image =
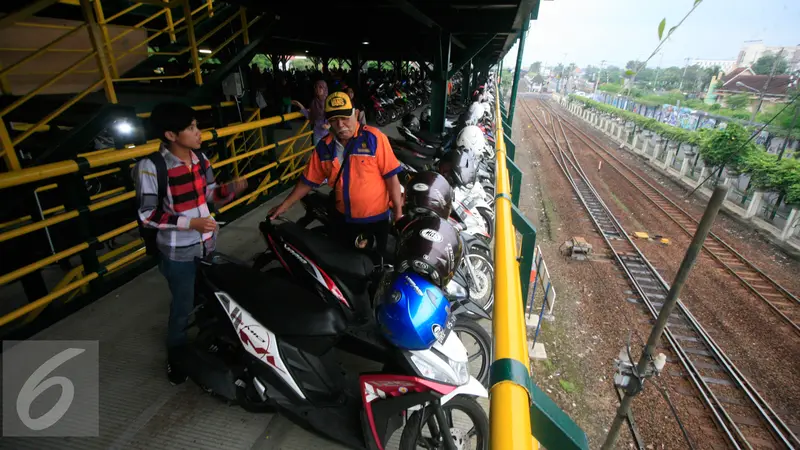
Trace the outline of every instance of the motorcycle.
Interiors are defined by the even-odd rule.
[[[430,349],[410,351],[396,348],[384,340],[380,371],[365,373],[343,370],[334,348],[349,325],[340,310],[305,288],[281,269],[264,273],[255,271],[242,262],[220,253],[213,253],[198,261],[195,318],[191,327],[198,331],[191,342],[186,361],[188,376],[206,391],[252,412],[278,411],[297,424],[352,448],[369,450],[384,449],[390,436],[406,422],[400,439],[405,448],[415,448],[422,435],[420,426],[424,417],[437,445],[452,449],[457,448],[456,440],[467,436],[465,431],[457,429],[447,421],[447,413],[457,409],[472,419],[479,448],[488,448],[488,417],[474,398],[489,396],[482,384],[468,373],[466,349],[452,330],[453,318],[448,319],[446,330]]]
[[[480,217],[476,217],[460,203],[456,201],[450,222],[460,233],[466,253],[453,278],[447,287],[448,298],[455,290],[465,290],[473,304],[487,313],[492,311],[494,296],[494,272],[491,255],[490,238]],[[313,222],[318,221],[324,230],[332,225],[328,215],[328,195],[317,192],[310,192],[301,201],[306,211],[305,215],[297,221],[296,225],[301,228],[308,228]],[[394,236],[390,236],[387,252],[384,256],[388,262],[393,254]],[[473,318],[488,318],[483,315],[468,309],[466,315]],[[353,266],[352,262],[348,260],[347,265]],[[303,236],[297,236],[297,240],[302,240]],[[318,245],[331,245],[324,242]]]
[[[341,347],[358,354],[374,358],[383,348],[374,345],[375,339],[367,330],[371,330],[374,320],[374,301],[382,283],[393,271],[392,266],[385,264],[376,265],[372,259],[362,252],[344,247],[319,230],[306,230],[297,223],[287,222],[275,226],[268,218],[258,225],[262,235],[267,243],[268,249],[255,257],[253,268],[261,271],[276,259],[289,275],[308,286],[312,286],[318,295],[339,306],[348,323],[362,325],[351,327],[345,334]],[[477,273],[469,273],[469,266],[465,262],[444,290],[445,295],[451,302],[453,316],[459,319],[454,323],[456,331],[471,337],[478,349],[472,356],[472,360],[482,358],[476,365],[475,375],[481,382],[488,383],[489,367],[491,359],[491,338],[482,327],[466,317],[491,318],[482,308],[471,300],[472,290],[483,288],[487,282],[484,275]],[[481,250],[485,254],[490,250],[484,245]],[[328,209],[324,209],[323,221]]]

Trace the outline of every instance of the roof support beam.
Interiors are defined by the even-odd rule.
[[[441,29],[442,27],[406,0],[390,0],[390,2],[398,7],[403,12],[418,22],[430,28],[436,28]],[[450,36],[450,41],[458,47],[463,49],[467,47],[458,39]]]
[[[468,63],[484,49],[487,45],[493,41],[495,36],[493,35],[483,42],[480,42],[468,49],[464,50],[462,58],[459,59],[454,62],[451,69],[448,74],[448,79],[454,75],[463,67]]]
[[[57,0],[37,0],[1,18],[0,19],[0,29],[4,28],[14,23],[25,19],[35,14],[45,8],[57,2]]]

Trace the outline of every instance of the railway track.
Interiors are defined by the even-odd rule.
[[[800,300],[718,236],[711,232],[705,242],[703,248],[705,252],[741,284],[770,308],[779,318],[792,327],[795,333],[800,334]],[[613,168],[671,220],[677,224],[688,236],[693,236],[699,220],[682,208],[621,160],[603,145],[584,132],[577,126],[545,103],[545,108],[564,123],[569,131]]]
[[[693,434],[694,445],[704,448],[717,448],[721,447],[741,449],[768,448],[800,448],[800,441],[737,368],[681,301],[677,305],[670,316],[664,336],[683,371],[678,376],[689,381],[694,388],[696,395],[715,424],[716,436]],[[669,290],[669,285],[644,256],[590,183],[576,158],[560,117],[552,113],[550,123],[551,133],[523,100],[522,108],[567,179],[638,296],[641,303],[653,318],[657,317]]]

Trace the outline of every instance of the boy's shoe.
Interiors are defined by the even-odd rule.
[[[170,383],[174,386],[179,385],[183,383],[187,380],[187,376],[180,364],[176,364],[175,361],[168,361],[167,368],[167,376]]]

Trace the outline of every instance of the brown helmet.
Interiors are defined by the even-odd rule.
[[[449,217],[452,210],[453,192],[451,186],[443,176],[433,171],[424,171],[415,174],[406,184],[405,189],[405,205],[407,209],[407,213],[413,215],[427,215],[434,214],[446,220]]]
[[[463,250],[462,241],[457,231],[448,221],[437,216],[422,216],[415,219],[403,228],[397,246],[395,261],[399,272],[411,270],[426,276],[438,287],[444,287],[452,278],[461,261]]]

